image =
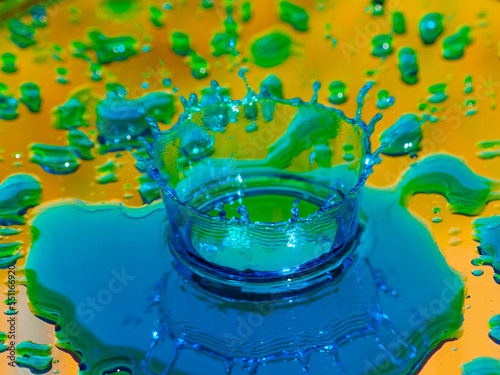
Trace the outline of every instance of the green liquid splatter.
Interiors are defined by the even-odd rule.
[[[247,1],[243,3],[241,7],[241,14],[242,20],[243,22],[247,22],[251,19],[252,13],[252,5],[250,1]]]
[[[10,39],[13,43],[22,48],[26,48],[35,44],[36,43],[35,38],[35,26],[26,25],[21,21],[17,19],[13,19],[8,21],[7,25],[9,30],[11,34]]]
[[[107,7],[112,11],[117,14],[122,14],[130,11],[134,7],[135,3],[134,1],[128,0],[107,0],[106,3]]]
[[[89,126],[85,118],[84,118],[86,109],[84,104],[79,100],[74,97],[69,99],[66,103],[55,108],[54,113],[55,120],[52,125],[57,129],[69,129],[76,128],[82,126]]]
[[[163,18],[163,14],[161,10],[154,6],[151,6],[150,9],[150,19],[154,26],[159,27],[163,26],[164,25]]]
[[[18,100],[11,96],[7,95],[4,94],[0,92],[0,119],[9,120],[13,120],[17,118],[18,116],[17,110],[18,106]]]
[[[375,0],[371,2],[372,8],[372,14],[375,16],[380,16],[384,14],[383,3],[384,5],[384,0]]]
[[[343,82],[339,81],[332,81],[329,86],[329,90],[330,94],[328,99],[330,103],[337,105],[343,103],[347,100],[347,96],[345,92],[346,90],[346,86]]]
[[[387,90],[380,90],[377,95],[378,100],[377,98],[376,106],[380,109],[386,109],[394,105],[395,100],[393,96],[392,98]]]
[[[85,133],[80,130],[74,128],[69,130],[68,135],[68,143],[75,153],[78,158],[85,160],[90,160],[95,159],[91,152],[91,150],[94,146],[94,144]]]
[[[172,49],[174,52],[180,56],[187,56],[191,50],[189,36],[186,34],[178,31],[171,34],[171,41]]]
[[[498,229],[500,226],[500,215],[494,215],[494,216],[475,219],[473,222],[474,236],[474,240],[480,243],[478,250],[480,257],[473,260],[472,263],[477,266],[484,265],[492,266],[494,273],[494,279],[497,284],[500,284],[500,233]]]
[[[47,23],[47,15],[45,7],[40,5],[35,5],[30,8],[30,14],[32,15],[33,25],[33,26],[38,28],[45,27]]]
[[[2,54],[1,59],[3,64],[2,69],[3,72],[8,73],[13,73],[17,71],[17,67],[15,65],[16,60],[16,56],[13,54],[9,53],[6,53]]]
[[[458,158],[445,154],[435,154],[424,158],[418,162],[411,165],[398,184],[398,188],[401,192],[401,203],[407,205],[413,195],[420,193],[429,194],[439,194],[445,197],[449,204],[448,208],[451,213],[471,216],[479,215],[483,212],[488,202],[500,199],[500,182],[477,175],[467,167],[465,163]]]
[[[393,24],[393,29],[396,34],[404,34],[406,31],[406,26],[405,19],[403,13],[396,11],[395,11],[392,16]]]
[[[428,119],[421,120],[416,114],[405,114],[398,119],[395,124],[390,127],[383,132],[380,137],[381,144],[382,143],[390,144],[382,152],[386,155],[397,156],[410,154],[414,154],[421,149],[420,143],[423,137],[421,129],[421,125]]]
[[[372,43],[372,55],[376,57],[386,57],[392,53],[393,52],[392,43],[392,39],[390,35],[385,35],[381,34],[383,35],[378,35],[373,38]]]
[[[418,76],[417,76],[419,69],[417,63],[417,56],[416,52],[412,49],[408,47],[405,47],[400,50],[399,55],[399,62],[398,66],[400,71],[402,80],[408,84],[416,84],[418,81]]]
[[[274,32],[256,40],[251,47],[251,54],[256,65],[268,68],[280,65],[290,56],[291,40],[288,35],[278,32]]]
[[[489,324],[490,330],[489,335],[492,340],[498,344],[500,344],[500,315],[495,315],[489,320]]]
[[[428,90],[432,95],[428,98],[428,101],[434,104],[442,103],[443,102],[447,99],[447,96],[445,92],[446,88],[446,84],[442,83],[440,84],[436,84],[429,87]]]
[[[470,44],[472,40],[469,36],[471,29],[467,26],[461,28],[457,33],[446,38],[443,42],[443,57],[448,60],[453,60],[461,58],[463,56],[465,47]]]
[[[41,203],[42,188],[38,179],[32,175],[26,174],[13,174],[5,179],[0,185],[0,225],[24,224],[25,220],[23,216],[26,212],[28,208],[36,206]]]
[[[36,113],[40,111],[41,104],[40,89],[35,83],[25,83],[20,87],[21,95],[20,101],[32,112]]]
[[[500,375],[500,361],[496,359],[485,357],[479,357],[472,360],[472,361],[462,365],[462,375]]]
[[[140,98],[130,100],[126,98],[127,93],[123,86],[116,84],[107,84],[108,93],[105,99],[100,101],[96,106],[96,124],[99,131],[99,137],[98,139],[102,146],[100,152],[116,151],[128,146],[133,147],[138,147],[142,145],[137,139],[138,136],[150,136],[150,130],[147,118],[152,117],[161,122],[165,123],[169,123],[175,111],[174,104],[174,100],[172,95],[164,92],[152,92]]]
[[[16,349],[17,356],[16,357],[16,363],[21,367],[25,367],[29,368],[32,372],[36,373],[40,373],[47,372],[51,369],[52,365],[52,360],[53,358],[51,354],[52,349],[52,345],[47,345],[37,344],[31,341],[25,341],[17,344]]]
[[[270,94],[278,98],[283,98],[283,86],[281,81],[276,75],[270,74],[263,80],[261,84],[261,88],[266,87],[269,93]]]
[[[31,152],[30,161],[39,165],[48,173],[62,175],[72,173],[81,165],[71,147],[46,145],[44,144],[34,144],[29,147]]]
[[[440,36],[443,31],[443,15],[436,13],[429,13],[422,18],[419,24],[419,28],[420,34],[422,41],[426,44],[433,44],[438,37]]]
[[[138,190],[143,201],[143,203],[148,204],[156,200],[161,198],[159,186],[156,180],[150,178],[147,174],[143,174],[138,179],[140,186]]]
[[[95,51],[98,63],[105,64],[117,61],[123,61],[136,54],[137,50],[135,49],[136,41],[135,39],[129,36],[122,36],[113,38],[109,38],[97,31],[89,32],[89,37],[91,40],[91,48]]]
[[[472,78],[470,75],[465,78],[465,86],[464,93],[468,94],[473,92]]]
[[[217,57],[225,54],[232,55],[237,55],[238,53],[236,49],[237,35],[236,31],[238,26],[232,17],[232,8],[228,7],[226,10],[227,14],[227,18],[224,22],[225,32],[221,33],[216,33],[211,43],[212,49],[212,54]]]
[[[308,30],[308,23],[309,17],[305,9],[291,3],[287,1],[282,1],[280,4],[280,16],[281,20],[291,25],[295,30],[303,32]]]
[[[211,9],[213,6],[213,1],[215,0],[202,0],[202,2],[201,6],[206,9]]]

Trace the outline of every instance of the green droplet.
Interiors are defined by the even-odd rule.
[[[97,58],[99,64],[106,64],[115,61],[123,61],[136,54],[137,52],[135,48],[136,40],[129,36],[122,36],[114,38],[109,38],[97,31],[89,32],[89,36],[91,40],[91,48],[95,51]]]
[[[397,34],[404,34],[406,31],[405,20],[404,16],[401,12],[395,11],[393,14],[393,24],[394,32]]]
[[[473,92],[472,79],[472,77],[470,75],[465,78],[465,86],[464,93],[468,94]]]
[[[88,59],[88,58],[85,52],[89,49],[84,43],[76,41],[71,43],[72,49],[72,53],[71,51],[72,56],[76,57],[77,58],[82,58],[86,60]]]
[[[18,101],[14,97],[6,95],[0,93],[0,119],[9,120],[13,120],[17,118],[18,114],[17,115]]]
[[[127,12],[131,10],[134,6],[135,5],[133,0],[106,0],[106,4],[110,10],[117,14],[122,14]]]
[[[54,112],[55,122],[54,120],[53,126],[57,129],[69,129],[78,127],[83,126],[88,126],[88,124],[84,118],[85,110],[85,105],[81,101],[76,98],[70,98],[66,103],[62,105],[57,107]]]
[[[247,22],[251,19],[252,9],[251,11],[252,6],[250,1],[247,1],[243,3],[241,9],[241,14],[242,20],[243,22]]]
[[[263,80],[261,84],[261,89],[264,85],[266,87],[268,91],[271,95],[279,98],[283,98],[283,87],[282,83],[279,78],[275,75],[271,74],[272,75],[269,75]]]
[[[150,9],[150,19],[154,26],[159,27],[163,26],[163,14],[161,10],[154,6],[151,6]]]
[[[443,219],[439,217],[435,217],[432,219],[433,223],[438,223],[442,222]]]
[[[475,276],[480,276],[484,274],[484,271],[480,269],[476,269],[470,272]]]
[[[238,53],[235,48],[237,40],[237,36],[236,32],[237,28],[237,25],[231,15],[232,10],[229,6],[226,10],[227,12],[227,17],[224,22],[225,32],[221,33],[216,33],[211,43],[212,49],[213,49],[212,54],[217,57],[226,54],[235,55],[239,54]]]
[[[392,39],[390,35],[385,35],[381,35],[375,36],[372,41],[372,52],[373,56],[380,57],[386,57],[393,52],[392,43]]]
[[[30,8],[30,12],[32,16],[33,24],[34,27],[45,27],[46,25],[47,19],[47,15],[45,7],[40,5],[35,5]]]
[[[30,161],[39,165],[48,173],[62,175],[74,172],[80,165],[80,163],[76,157],[72,147],[56,146],[41,144],[33,144],[29,147],[31,152]]]
[[[213,1],[215,0],[202,0],[202,4],[201,4],[203,8],[208,9],[212,8],[213,6]]]
[[[22,48],[26,48],[35,44],[35,27],[26,25],[21,21],[17,19],[13,19],[8,21],[7,25],[9,30],[11,34],[10,39],[13,43]]]
[[[343,103],[347,100],[347,96],[345,92],[346,90],[346,86],[343,82],[339,81],[334,81],[330,83],[329,88],[330,93],[329,98],[330,103],[338,105]]]
[[[447,96],[445,92],[446,86],[446,84],[442,83],[440,84],[436,84],[429,87],[428,90],[432,94],[428,99],[428,101],[434,104],[440,103],[444,102],[447,98]]]
[[[31,112],[39,112],[41,104],[40,92],[40,88],[36,84],[32,83],[25,83],[20,87],[21,95],[20,101],[28,107]]]
[[[94,159],[93,154],[92,156],[91,150],[94,146],[94,144],[88,137],[85,133],[80,130],[74,128],[69,130],[68,135],[68,142],[70,147],[72,147],[76,155],[80,158],[84,160],[90,160]]]
[[[381,143],[389,145],[381,152],[386,155],[396,156],[405,155],[419,151],[421,147],[420,143],[422,139],[422,133],[421,128],[422,122],[418,116],[414,114],[405,114],[398,119],[395,124],[390,127],[383,132],[380,137]]]
[[[420,34],[422,41],[426,44],[430,44],[434,43],[436,39],[440,36],[443,31],[443,15],[436,13],[429,13],[422,18],[419,24],[419,28]]]
[[[13,73],[17,71],[17,67],[15,66],[16,58],[14,54],[8,53],[4,53],[1,57],[3,63],[2,70],[3,72],[8,73]]]
[[[384,14],[383,3],[384,5],[384,0],[375,0],[371,2],[372,8],[372,14],[375,16],[380,16]]]
[[[255,64],[262,67],[270,68],[281,64],[289,57],[291,44],[291,40],[288,35],[278,32],[274,32],[256,40],[251,47],[251,51]]]
[[[208,68],[208,62],[203,58],[199,55],[193,51],[189,54],[188,66],[189,65],[190,66],[192,70],[192,74],[196,79],[200,79],[205,78],[209,75]]]
[[[460,29],[457,33],[446,38],[443,42],[443,57],[448,60],[453,60],[461,58],[463,56],[465,47],[471,43],[472,39],[469,38],[469,34],[471,30],[469,27],[465,26]]]
[[[309,17],[305,9],[291,3],[287,1],[282,1],[280,4],[280,16],[281,20],[289,24],[297,30],[300,31],[308,31],[308,21]]]
[[[140,182],[139,192],[143,201],[143,203],[147,204],[153,202],[153,201],[161,198],[159,186],[157,182],[145,174],[139,177],[139,184]]]
[[[172,50],[177,54],[181,56],[187,56],[191,50],[190,48],[190,44],[189,37],[187,34],[180,32],[174,32],[171,36]]]
[[[386,109],[388,108],[394,104],[394,99],[392,98],[387,90],[380,90],[377,95],[378,101],[377,99],[376,106],[380,109]]]

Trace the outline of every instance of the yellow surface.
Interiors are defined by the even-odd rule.
[[[238,10],[241,3],[237,0],[235,15],[241,37],[237,47],[244,57],[250,57],[249,48],[255,37],[268,30],[281,30],[290,34],[293,40],[293,56],[276,68],[261,69],[248,62],[248,82],[255,88],[271,72],[283,80],[285,97],[310,97],[314,80],[323,82],[320,101],[327,103],[329,82],[339,79],[347,84],[349,100],[340,107],[349,115],[353,116],[357,91],[369,79],[365,71],[378,69],[375,79],[377,83],[366,104],[364,116],[366,120],[378,111],[375,105],[376,91],[384,88],[397,97],[395,106],[387,110],[373,138],[376,145],[380,131],[391,125],[404,113],[418,113],[418,105],[429,96],[426,88],[437,83],[447,83],[448,101],[437,105],[440,122],[423,125],[423,149],[416,160],[408,156],[393,158],[387,156],[369,179],[370,184],[383,187],[393,184],[409,164],[430,153],[442,151],[463,157],[476,173],[500,180],[500,158],[484,160],[477,157],[477,142],[500,138],[495,106],[500,77],[498,44],[500,40],[500,2],[488,0],[465,1],[449,0],[432,1],[386,0],[386,15],[376,18],[366,11],[369,1],[324,1],[324,11],[317,10],[318,1],[295,1],[309,8],[310,32],[300,34],[278,19],[277,2],[269,0],[254,1],[252,20],[246,24],[241,22]],[[149,6],[153,4],[161,8],[162,2],[140,1],[137,16],[120,19],[112,17],[101,1],[61,1],[48,9],[48,27],[37,30],[37,45],[22,50],[11,43],[5,26],[0,29],[0,53],[11,52],[18,57],[16,74],[0,73],[0,81],[10,87],[9,91],[19,98],[19,86],[26,82],[35,82],[42,88],[42,113],[32,114],[20,103],[18,120],[12,121],[0,120],[0,179],[17,172],[36,174],[42,182],[44,202],[65,197],[72,197],[88,201],[119,199],[134,207],[143,204],[136,189],[138,175],[131,156],[125,152],[119,161],[119,182],[106,185],[94,183],[95,167],[107,161],[112,155],[96,156],[95,161],[84,161],[75,173],[64,176],[51,175],[29,161],[28,144],[35,143],[66,145],[66,132],[51,128],[51,113],[53,108],[64,103],[72,91],[87,87],[98,97],[103,97],[106,81],[124,83],[131,99],[156,90],[165,90],[161,82],[164,77],[170,77],[182,96],[197,91],[215,79],[223,86],[230,86],[234,99],[245,95],[245,85],[236,76],[242,58],[210,57],[210,42],[214,33],[223,30],[224,8],[218,0],[212,9],[206,10],[197,5],[202,1],[172,1],[175,11],[165,12],[165,27],[154,28],[149,19]],[[468,309],[464,309],[463,335],[456,341],[446,343],[430,357],[420,373],[424,375],[460,375],[460,365],[479,356],[500,357],[500,347],[488,338],[489,317],[500,313],[500,286],[493,282],[491,267],[484,267],[484,276],[471,276],[471,260],[476,257],[476,244],[471,237],[471,217],[448,214],[444,198],[433,195],[419,195],[414,198],[410,207],[415,214],[427,221],[439,247],[450,265],[466,277]],[[100,30],[109,36],[130,35],[138,39],[138,47],[148,43],[150,51],[103,67],[104,81],[94,82],[89,79],[90,66],[84,61],[70,56],[70,41],[86,41],[89,30]],[[193,49],[210,61],[210,76],[202,81],[194,79],[182,58],[171,51],[168,37],[173,30],[185,31],[190,35]],[[17,342],[31,340],[41,343],[54,343],[53,327],[32,316],[27,307],[25,288],[20,286]],[[384,61],[371,55],[371,39],[381,33],[389,33],[392,27],[390,10],[402,10],[406,19],[407,34],[394,36],[393,46],[396,51]],[[465,25],[472,27],[473,42],[466,50],[464,58],[446,62],[442,57],[442,40]],[[433,46],[424,46],[418,35],[418,21],[430,11],[445,14],[445,32]],[[397,51],[406,45],[417,50],[420,82],[414,86],[403,84],[397,66]],[[54,347],[53,354],[58,361],[52,368],[65,375],[77,374],[77,366],[69,354]],[[4,355],[0,353],[0,374],[25,374],[28,370],[8,367]],[[57,62],[50,56],[53,43],[65,47],[65,61]],[[477,99],[478,114],[469,117],[465,116],[465,99]],[[62,85],[56,82],[56,67],[68,68],[69,85]],[[464,241],[458,246],[451,246],[449,231],[453,226],[463,231],[456,236]],[[464,78],[470,74],[473,78],[474,93],[464,95]],[[441,206],[442,223],[432,224],[432,207]],[[331,25],[331,36],[337,39],[337,47],[333,50],[331,40],[325,39],[327,22]],[[498,214],[499,203],[492,202],[482,216]],[[69,22],[71,8],[77,9],[79,23]],[[18,236],[25,242],[24,253],[29,250],[29,235],[24,233]],[[94,115],[91,110],[90,127],[84,131],[95,130]],[[0,331],[6,331],[5,317],[0,319]],[[143,82],[150,83],[146,91],[140,86]],[[128,191],[133,195],[130,199],[123,198]],[[124,184],[133,184],[133,189],[126,189]],[[4,279],[6,272],[1,270],[0,279]],[[177,101],[177,113],[182,109]]]

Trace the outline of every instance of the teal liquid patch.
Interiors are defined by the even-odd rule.
[[[81,374],[104,374],[117,368],[134,373],[148,370],[158,373],[169,368],[174,371],[222,371],[226,368],[238,369],[250,366],[261,371],[272,370],[277,373],[293,362],[292,369],[310,374],[323,373],[325,367],[331,373],[340,368],[346,373],[359,373],[365,371],[380,371],[380,361],[374,358],[383,359],[383,368],[405,373],[419,364],[431,349],[460,326],[463,286],[461,281],[448,267],[427,230],[403,208],[397,205],[397,194],[366,188],[362,215],[367,221],[351,266],[345,270],[343,276],[317,294],[320,303],[329,313],[321,338],[315,335],[310,344],[321,341],[326,352],[305,346],[297,361],[289,362],[283,358],[294,358],[294,354],[283,352],[275,359],[239,358],[237,354],[231,355],[231,345],[238,345],[241,339],[237,332],[217,326],[225,321],[246,321],[247,315],[238,315],[235,305],[241,308],[242,302],[219,300],[185,283],[171,267],[171,257],[166,251],[162,230],[165,214],[162,204],[135,209],[115,204],[53,203],[43,207],[33,223],[33,230],[36,235],[27,263],[28,294],[38,316],[57,322],[60,329],[55,333],[63,346],[81,355]],[[290,311],[299,319],[303,319],[316,309],[314,300],[301,298],[299,302],[293,299],[264,306],[263,317],[273,328],[264,327],[274,338],[277,321],[288,321]],[[191,342],[184,336],[176,336],[182,331],[190,338],[191,328],[180,328],[178,319],[189,319],[197,334],[198,342]],[[428,272],[414,275],[398,265],[402,262],[425,266]],[[436,314],[430,304],[443,295],[450,301]],[[398,361],[391,361],[391,352],[382,349],[386,344],[398,344]],[[72,262],[73,257],[80,258],[81,268],[60,267],[62,259]],[[165,315],[150,307],[153,300],[162,304]],[[62,256],[70,242],[72,247],[72,257]],[[155,291],[159,293],[157,300],[140,291]],[[93,269],[91,280],[79,273]],[[196,299],[198,308],[185,310]],[[209,317],[216,323],[214,327],[205,325]],[[77,229],[83,224],[91,237]],[[147,248],[149,252],[137,255],[140,248]],[[408,333],[404,338],[397,333],[403,330]],[[167,279],[167,287],[157,281]],[[128,352],[129,359],[123,359],[123,352]],[[56,229],[58,235],[46,235]],[[86,241],[74,240],[85,235]],[[55,308],[59,318],[51,314]],[[155,320],[158,324],[151,334]],[[377,318],[382,311],[385,318]],[[375,232],[379,240],[374,242]]]

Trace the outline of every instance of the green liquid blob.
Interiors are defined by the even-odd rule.
[[[405,47],[400,50],[399,55],[399,61],[398,65],[401,75],[403,81],[408,84],[414,84],[418,82],[418,76],[417,76],[419,69],[417,63],[417,56],[416,52],[412,49],[408,47]]]
[[[392,39],[390,35],[378,35],[373,38],[372,43],[372,55],[376,57],[386,57],[392,53],[393,52],[392,43]]]
[[[80,166],[80,162],[76,157],[75,153],[71,147],[56,146],[41,144],[34,144],[30,146],[31,155],[30,161],[39,165],[47,172],[49,173],[62,175],[72,173]]]
[[[393,29],[396,34],[404,34],[406,31],[406,24],[405,19],[403,13],[396,11],[393,14]]]
[[[17,71],[17,67],[15,65],[16,60],[16,56],[13,54],[9,53],[6,53],[2,54],[1,59],[3,64],[2,69],[3,72],[8,73],[13,73]]]
[[[40,88],[34,83],[25,83],[20,87],[21,95],[20,101],[27,106],[30,111],[36,113],[40,111],[41,103],[40,92]]]
[[[109,38],[97,31],[89,32],[89,37],[91,40],[91,48],[95,51],[98,63],[103,64],[107,64],[116,61],[123,61],[136,54],[138,52],[135,48],[136,44],[136,40],[129,36],[122,36],[113,38]]]
[[[471,43],[472,41],[469,36],[471,29],[467,26],[461,28],[457,33],[446,38],[443,42],[443,57],[448,60],[453,60],[461,58],[463,56],[465,47]]]
[[[343,82],[339,81],[332,81],[329,86],[329,90],[330,94],[328,99],[330,103],[337,105],[340,104],[344,103],[347,99],[346,90],[346,86]]]
[[[308,23],[309,17],[305,9],[291,3],[287,1],[282,1],[280,4],[280,16],[281,20],[291,25],[295,30],[303,32],[308,30]]]
[[[25,220],[23,216],[26,212],[28,208],[36,206],[41,203],[42,188],[38,179],[31,175],[27,174],[13,174],[1,182],[0,187],[0,225],[24,224]]]
[[[433,44],[438,37],[440,36],[443,31],[443,15],[436,13],[429,13],[422,18],[419,24],[420,37],[425,44]]]
[[[273,67],[281,64],[290,56],[291,40],[288,35],[278,32],[274,32],[256,40],[251,47],[251,54],[256,65],[267,68]]]

